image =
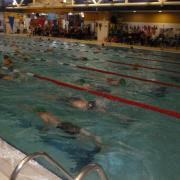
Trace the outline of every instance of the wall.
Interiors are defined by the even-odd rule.
[[[0,13],[0,32],[4,31],[4,14],[2,13]]]
[[[153,26],[157,27],[157,29],[156,34],[158,35],[161,30],[165,30],[165,31],[170,33],[171,35],[180,33],[180,13],[175,13],[171,12],[171,13],[166,12],[162,13],[154,13],[151,12],[147,13],[122,13],[117,16],[120,22],[128,24],[130,26],[137,26],[141,27],[146,26],[146,27],[149,26],[153,27]]]
[[[180,13],[160,13],[156,12],[158,13],[122,13],[117,16],[122,18],[124,22],[138,22],[155,23],[171,23],[180,24]]]
[[[106,12],[101,13],[97,13],[93,12],[95,13],[85,13],[84,20],[87,21],[92,21],[105,20],[109,20],[109,19],[111,15],[110,13]]]
[[[117,17],[122,19],[125,22],[138,22],[155,23],[173,23],[180,24],[180,11],[179,13],[167,12],[169,13],[147,12],[145,13],[116,13]],[[102,13],[85,13],[85,20],[89,21],[98,20],[102,20],[104,19],[109,20],[112,15],[112,13],[104,12]]]
[[[137,26],[141,27],[145,26],[149,26],[153,27],[153,26],[157,27],[156,34],[157,35],[161,32],[162,28],[164,30],[172,35],[180,33],[180,13],[165,13],[151,12],[148,12],[144,13],[120,13],[115,15],[118,17],[118,22],[127,24],[130,26]],[[98,41],[103,41],[106,37],[108,33],[106,32],[110,30],[107,28],[108,24],[108,22],[113,14],[108,12],[105,12],[101,13],[85,13],[85,24],[91,24],[93,23],[98,26],[95,26],[95,30],[97,34]],[[101,28],[99,28],[99,25],[101,25]]]

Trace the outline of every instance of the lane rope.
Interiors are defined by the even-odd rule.
[[[146,61],[159,62],[172,64],[176,65],[180,65],[180,63],[174,62],[174,61],[172,62],[168,61],[158,60],[146,58],[142,58],[138,57],[138,62],[140,60],[144,61],[142,60]],[[131,56],[125,56],[128,58],[133,58],[130,60],[135,60],[137,59],[133,59],[135,58]]]
[[[180,72],[167,69],[158,68],[146,66],[141,65],[137,64],[137,68],[140,68],[138,67],[142,68],[154,70],[163,71],[167,72],[180,74]],[[115,64],[119,64],[129,66],[136,67],[136,64],[132,64],[121,62],[108,60],[108,62],[114,63]]]
[[[180,85],[179,85],[172,83],[161,82],[161,81],[147,79],[133,76],[131,76],[119,73],[107,71],[99,69],[98,69],[91,67],[76,65],[74,66],[77,67],[81,69],[92,71],[98,72],[100,73],[109,74],[117,76],[120,76],[126,78],[137,80],[146,82],[151,83],[152,83],[165,86],[171,87],[180,88]]]
[[[176,65],[180,65],[180,63],[167,61],[159,60],[150,59],[146,58],[141,59],[143,60],[143,59],[147,61],[160,62],[172,64]]]
[[[107,93],[99,91],[92,90],[82,87],[67,83],[57,80],[56,80],[46,77],[35,74],[29,73],[29,75],[41,80],[47,81],[53,83],[57,85],[66,87],[80,91],[84,91],[90,94],[92,94],[98,96],[103,97],[110,100],[115,101],[121,102],[129,105],[138,107],[151,110],[152,111],[159,112],[159,113],[174,117],[179,118],[180,118],[180,112],[173,111],[165,109],[164,109],[154,106],[147,104],[146,104],[136,101],[131,100],[116,96],[114,96],[109,93]]]

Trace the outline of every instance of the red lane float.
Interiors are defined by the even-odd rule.
[[[167,61],[157,60],[145,58],[142,58],[147,61],[160,62],[167,63],[171,64],[180,65],[180,63]]]
[[[175,61],[172,62],[168,61],[158,60],[146,58],[142,58],[138,57],[138,62],[140,60],[144,61],[142,60],[146,61],[159,62],[172,64],[176,65],[180,65],[180,63],[174,62]],[[125,57],[130,58],[134,58],[131,60],[135,60],[134,57],[128,56]]]
[[[135,67],[140,68],[138,67],[142,68],[154,70],[163,71],[167,72],[180,74],[180,72],[166,69],[152,67],[146,66],[144,66],[137,64],[137,67],[136,64],[132,64],[121,62],[115,61],[111,61],[109,60],[107,61],[115,64],[119,64],[129,66]]]
[[[60,86],[62,86],[77,90],[82,91],[84,91],[91,94],[98,96],[103,97],[110,100],[115,101],[116,101],[131,105],[132,106],[140,107],[146,109],[147,109],[164,114],[170,116],[178,118],[180,118],[180,112],[171,111],[171,110],[164,109],[154,106],[131,100],[130,100],[116,96],[111,95],[111,94],[99,91],[92,90],[86,89],[88,88],[81,87],[71,84],[63,82],[45,77],[39,75],[35,75],[33,76],[39,79],[51,82]]]
[[[77,65],[75,66],[81,69],[93,71],[101,73],[114,75],[119,76],[126,78],[134,79],[137,80],[146,82],[150,83],[154,83],[160,85],[173,87],[178,88],[180,88],[180,85],[175,84],[171,83],[168,83],[155,80],[151,80],[138,77],[126,75],[114,72],[111,72],[103,70],[90,67],[83,66]]]

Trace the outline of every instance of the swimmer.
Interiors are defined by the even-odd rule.
[[[102,104],[100,100],[91,100],[89,101],[81,98],[75,97],[61,97],[56,99],[59,101],[63,101],[67,103],[72,107],[83,110],[93,110],[101,112],[105,112],[105,108]]]
[[[88,82],[83,78],[81,78],[76,81],[74,82],[77,84],[84,87],[85,88],[89,90],[93,89],[94,88],[95,88],[93,85]]]
[[[9,80],[13,80],[13,76],[12,75],[8,75],[0,74],[0,79],[11,81]]]
[[[0,79],[7,80],[15,80],[13,79],[18,80],[27,80],[27,73],[20,72],[18,69],[14,69],[8,68],[4,66],[2,68],[1,66],[0,73]]]
[[[165,97],[168,93],[168,91],[167,87],[161,87],[154,89],[151,91],[151,95],[155,95],[154,96],[159,98],[161,97]]]
[[[101,52],[101,48],[96,48],[94,51],[95,55],[96,54]]]
[[[46,52],[53,52],[55,50],[51,47],[50,47],[46,50],[44,51]]]
[[[93,76],[90,77],[97,79],[95,80],[100,80],[104,81],[108,84],[112,86],[120,86],[118,85],[125,86],[126,84],[126,80],[124,78],[118,79],[108,78],[104,78]]]
[[[106,92],[110,93],[111,92],[110,89],[102,86],[95,86],[92,84],[88,82],[86,82],[86,80],[82,78],[80,79],[78,79],[75,83],[87,89],[88,90],[95,90],[96,89],[98,91],[105,92],[108,93]]]
[[[84,110],[90,110],[95,109],[97,108],[97,104],[96,101],[88,101],[84,99],[73,97],[62,97],[61,99],[61,97],[56,100],[60,101],[64,101],[68,103],[73,107]]]
[[[13,62],[8,55],[4,55],[3,62],[3,66],[8,67],[12,67],[13,66]]]
[[[4,59],[3,60],[1,68],[0,66],[1,70],[0,68],[1,79],[2,79],[2,75],[3,76],[9,75],[9,73],[13,72],[14,67],[13,64],[12,60],[10,59],[8,55],[4,55]]]
[[[106,81],[109,85],[115,86],[122,85],[126,85],[126,83],[125,79],[121,78],[123,79],[117,79],[107,78]]]
[[[133,65],[133,70],[139,70],[139,67],[140,65],[136,63],[136,64]]]
[[[41,92],[41,94],[38,94],[38,96],[42,96],[42,97],[47,99],[49,100],[53,100],[53,101],[55,100],[59,102],[63,102],[71,106],[71,107],[83,110],[95,110],[101,112],[105,112],[105,107],[104,107],[99,99],[97,100],[91,100],[89,101],[82,98],[76,97],[69,97],[65,96],[53,95],[44,94],[44,96]]]
[[[86,57],[80,57],[80,60],[84,61],[88,61],[88,58]]]
[[[65,122],[61,121],[58,117],[54,116],[52,113],[48,112],[43,108],[36,108],[35,111],[44,123],[44,124],[54,126],[56,128],[62,129],[64,132],[73,135],[79,135],[91,138],[95,143],[98,147],[99,146],[101,145],[101,141],[100,137],[96,136],[92,134],[86,130],[78,126],[73,124],[70,122]]]

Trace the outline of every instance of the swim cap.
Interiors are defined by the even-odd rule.
[[[126,80],[124,79],[120,79],[120,85],[126,85]]]
[[[41,112],[47,112],[47,110],[43,107],[36,107],[32,110],[36,113]]]
[[[4,55],[5,60],[6,59],[10,57],[8,55]]]
[[[83,85],[83,84],[87,82],[85,80],[81,78],[82,79],[78,79],[76,82],[79,84]]]

